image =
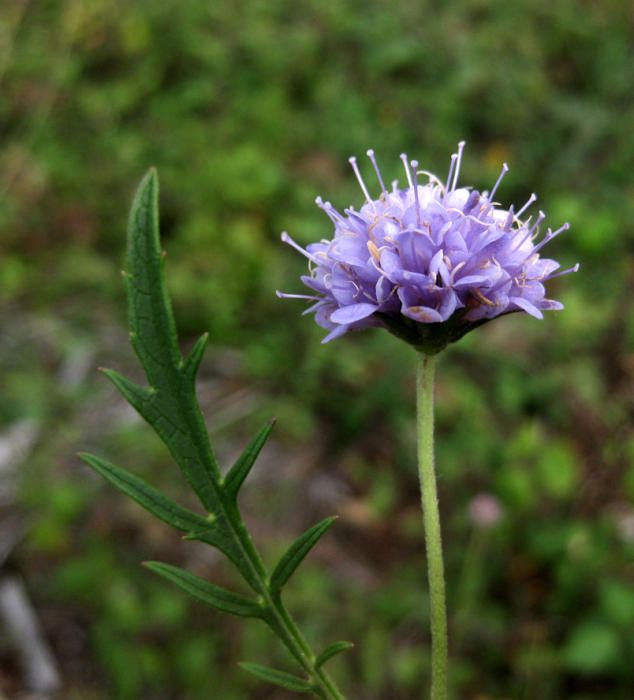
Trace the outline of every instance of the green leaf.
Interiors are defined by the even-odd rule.
[[[331,526],[337,518],[337,515],[323,520],[305,532],[296,540],[293,543],[282,557],[272,573],[270,580],[270,589],[273,594],[278,594],[300,564],[320,538]]]
[[[336,655],[342,652],[353,648],[354,644],[347,641],[339,641],[330,645],[320,653],[316,660],[315,665],[316,669],[320,668],[326,662]]]
[[[244,596],[217,586],[180,568],[160,562],[145,562],[144,565],[152,571],[172,582],[194,597],[204,602],[214,608],[237,616],[263,618],[267,610],[257,602]]]
[[[183,364],[183,375],[186,376],[193,384],[201,361],[209,339],[209,333],[204,333],[197,341]]]
[[[131,342],[146,372],[150,385],[158,387],[174,379],[175,369],[181,361],[173,314],[163,275],[163,257],[159,240],[158,179],[155,168],[150,170],[141,182],[134,197],[128,224],[128,271],[124,274],[128,290]]]
[[[301,678],[288,673],[253,663],[241,662],[239,666],[259,679],[295,692],[304,693],[310,693],[314,692],[314,686],[309,682]]]
[[[188,482],[197,494],[208,512],[218,512],[220,505],[219,481],[220,474],[197,401],[191,375],[202,355],[204,340],[199,341],[187,361],[183,361],[179,350],[174,319],[163,273],[163,257],[159,238],[158,181],[155,170],[151,170],[143,179],[134,197],[129,220],[126,282],[128,297],[130,329],[130,340],[147,376],[149,390],[138,387],[116,373],[108,372],[110,378],[160,436],[177,462]]]
[[[139,414],[145,417],[148,413],[149,405],[155,392],[148,388],[139,386],[114,370],[101,368],[101,371],[115,386],[129,403],[136,409]]]
[[[233,466],[226,475],[223,481],[225,494],[235,501],[239,490],[254,464],[260,452],[267,440],[274,426],[275,420],[273,419],[263,426],[246,448]]]
[[[185,539],[202,541],[215,547],[225,554],[235,565],[249,584],[256,590],[259,586],[259,580],[255,577],[242,549],[236,545],[235,539],[228,533],[226,522],[204,517],[176,503],[140,478],[125,470],[96,456],[81,452],[79,457],[107,480],[161,520],[177,529],[187,533]]]
[[[80,458],[107,480],[161,520],[179,530],[187,532],[191,531],[210,530],[211,523],[203,517],[173,501],[143,480],[129,472],[109,462],[91,454],[79,453]]]

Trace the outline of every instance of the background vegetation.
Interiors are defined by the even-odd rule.
[[[94,369],[106,365],[139,377],[126,337],[122,266],[126,215],[133,190],[148,165],[159,167],[168,279],[181,333],[188,343],[207,328],[213,337],[199,387],[217,449],[226,465],[264,419],[276,414],[279,424],[245,498],[249,521],[272,560],[301,529],[334,512],[342,517],[290,587],[289,603],[312,640],[352,639],[358,646],[332,665],[351,698],[399,700],[422,697],[428,648],[423,550],[414,459],[413,353],[386,333],[369,332],[320,346],[321,333],[295,303],[276,300],[274,289],[298,290],[303,261],[278,241],[283,228],[305,243],[331,234],[328,221],[312,202],[319,193],[341,208],[361,200],[346,158],[373,146],[388,177],[399,177],[398,153],[405,150],[433,171],[444,173],[456,141],[467,139],[463,181],[485,189],[493,183],[504,159],[512,166],[499,198],[521,204],[534,188],[553,226],[569,219],[572,228],[551,250],[566,265],[581,261],[582,272],[552,285],[567,309],[540,322],[516,316],[482,329],[445,354],[439,368],[437,440],[452,630],[455,693],[458,698],[629,698],[634,684],[634,392],[634,134],[634,12],[625,0],[458,0],[381,3],[350,0],[164,0],[15,0],[0,7],[0,418],[3,446],[16,446],[9,466],[20,470],[14,497],[0,504],[0,517],[20,517],[26,532],[5,567],[21,574],[62,671],[64,699],[258,699],[287,697],[249,679],[236,666],[237,660],[284,663],[266,630],[208,612],[138,566],[143,559],[169,560],[226,585],[236,584],[227,565],[206,549],[186,543],[92,475],[74,455],[79,448],[97,452],[189,500],[166,452]],[[0,688],[12,699],[24,691],[13,654],[0,643]],[[486,529],[473,520],[473,498],[492,493],[502,509],[498,523]]]

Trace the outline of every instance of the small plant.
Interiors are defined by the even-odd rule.
[[[508,168],[506,164],[490,193],[457,187],[464,142],[453,156],[446,183],[418,168],[418,163],[402,156],[408,186],[400,190],[396,181],[388,192],[372,151],[368,151],[381,191],[378,199],[372,199],[354,158],[349,159],[367,201],[358,212],[351,208],[339,213],[329,202],[316,201],[334,223],[334,238],[301,248],[285,232],[282,237],[309,259],[309,274],[301,279],[312,290],[310,295],[277,293],[283,297],[309,299],[317,323],[329,331],[324,343],[350,331],[380,326],[412,345],[418,354],[417,391],[418,460],[427,554],[431,615],[432,659],[431,699],[444,700],[448,695],[448,649],[444,570],[433,449],[433,400],[435,356],[450,343],[496,317],[521,311],[541,319],[543,310],[561,310],[561,303],[546,298],[544,282],[577,269],[578,265],[558,273],[559,263],[539,256],[543,246],[568,228],[567,224],[536,242],[544,215],[541,211],[534,221],[520,218],[536,198],[534,194],[519,211],[501,209],[493,198]],[[165,288],[158,222],[158,180],[153,169],[143,180],[134,199],[128,228],[128,260],[125,278],[128,292],[131,342],[146,373],[148,387],[138,386],[111,369],[103,372],[164,441],[207,514],[201,515],[186,509],[134,475],[95,456],[83,454],[82,458],[104,477],[166,523],[185,533],[186,539],[198,540],[219,549],[233,564],[253,593],[250,597],[226,590],[169,564],[149,561],[145,566],[216,609],[265,622],[279,638],[301,670],[302,676],[245,662],[242,667],[259,678],[290,690],[332,700],[344,697],[323,667],[329,659],[353,645],[343,640],[314,653],[281,600],[284,586],[335,518],[327,518],[299,536],[270,572],[264,564],[241,516],[237,495],[273,428],[272,422],[262,428],[226,475],[222,476],[211,446],[195,392],[195,378],[208,338],[204,335],[185,359],[180,354],[170,302]],[[420,175],[428,176],[428,184],[418,184]]]
[[[148,568],[212,607],[237,616],[258,619],[267,624],[284,645],[303,673],[302,677],[252,663],[242,663],[244,669],[261,679],[296,692],[311,693],[326,700],[336,700],[343,697],[323,667],[329,659],[353,645],[344,641],[336,642],[316,654],[308,644],[282,601],[282,589],[311,549],[332,525],[336,518],[328,518],[309,529],[294,542],[270,572],[264,564],[241,516],[238,500],[240,490],[273,428],[272,421],[261,429],[226,475],[222,476],[211,446],[195,392],[196,374],[207,343],[207,335],[203,335],[185,359],[180,354],[172,311],[163,276],[163,258],[159,241],[158,182],[156,172],[152,169],[142,181],[133,202],[128,229],[127,269],[124,273],[128,295],[131,343],[145,371],[148,387],[139,386],[112,370],[102,370],[127,400],[153,428],[168,448],[187,481],[198,497],[206,513],[201,515],[180,505],[133,474],[94,455],[81,454],[82,459],[111,483],[167,524],[184,533],[186,539],[201,541],[218,549],[232,562],[253,593],[247,596],[224,589],[175,566],[159,562],[146,562]]]

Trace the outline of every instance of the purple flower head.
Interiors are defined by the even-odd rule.
[[[318,197],[316,202],[334,224],[334,237],[301,248],[285,231],[281,239],[301,252],[309,261],[309,273],[300,279],[313,292],[309,295],[277,293],[279,297],[308,299],[314,303],[304,313],[314,313],[316,322],[329,331],[323,343],[351,331],[379,325],[431,355],[492,318],[514,312],[525,312],[541,320],[543,311],[563,309],[562,303],[546,298],[545,281],[578,270],[578,265],[560,272],[558,262],[540,256],[541,247],[570,227],[566,224],[537,238],[545,215],[541,210],[535,218],[521,218],[537,198],[534,193],[516,213],[513,207],[502,209],[493,198],[509,166],[505,164],[491,192],[457,186],[464,144],[452,155],[448,177],[444,183],[401,154],[408,186],[401,190],[396,180],[388,191],[372,150],[367,151],[381,190],[378,199],[372,199],[354,157],[349,159],[366,200],[358,212],[352,207],[341,213]],[[428,181],[418,182],[422,175]]]

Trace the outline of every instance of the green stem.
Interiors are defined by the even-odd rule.
[[[234,521],[225,510],[224,514],[229,523],[233,535],[239,544],[258,584],[259,592],[270,611],[275,624],[275,629],[280,639],[314,684],[316,694],[324,700],[345,700],[344,696],[338,689],[335,683],[323,668],[315,668],[316,656],[289,612],[284,605],[279,595],[272,595],[267,581],[263,575],[264,565],[245,527],[236,527]]]
[[[316,684],[320,694],[325,700],[345,700],[344,696],[338,689],[334,682],[322,667],[316,670],[315,665],[316,658],[310,647],[292,617],[279,598],[272,601],[277,613],[283,618],[285,627],[290,634],[300,650],[300,654],[303,658],[305,662],[300,662],[310,676]]]
[[[430,620],[432,647],[431,665],[432,669],[430,700],[446,700],[448,694],[447,687],[448,647],[444,571],[440,523],[434,460],[434,381],[435,357],[420,353],[417,369],[417,380],[416,384],[417,408],[418,463],[425,534],[427,558],[430,605]]]

